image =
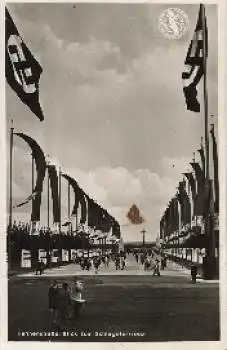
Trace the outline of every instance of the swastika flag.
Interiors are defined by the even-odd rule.
[[[208,55],[208,34],[206,22],[205,12],[204,5],[200,5],[199,13],[196,28],[194,33],[193,38],[188,49],[187,55],[185,60],[184,71],[182,74],[183,84],[184,85],[183,89],[186,101],[187,109],[194,112],[200,112],[200,103],[197,96],[197,87],[202,77],[206,74],[204,65],[206,58]]]
[[[42,70],[40,65],[33,56],[23,41],[6,7],[5,12],[5,69],[6,79],[11,88],[14,90],[23,103],[25,103],[36,116],[42,121],[44,118],[42,110],[39,101],[39,81]]]

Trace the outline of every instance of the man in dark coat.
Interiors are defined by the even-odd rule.
[[[196,283],[197,272],[198,270],[196,264],[192,264],[191,267],[191,277],[192,283]]]

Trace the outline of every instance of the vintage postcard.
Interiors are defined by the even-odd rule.
[[[219,89],[218,78],[219,38],[218,3],[63,3],[15,3],[5,3],[5,77],[7,161],[7,231],[6,248],[8,275],[8,342],[65,342],[114,343],[205,342],[217,342],[221,341],[220,296],[219,181]]]

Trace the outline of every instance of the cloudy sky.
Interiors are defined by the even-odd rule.
[[[61,165],[64,171],[76,178],[83,189],[121,222],[124,240],[141,240],[141,228],[146,228],[148,240],[155,239],[159,231],[159,220],[168,202],[175,193],[178,181],[182,179],[182,172],[191,168],[188,164],[193,154],[199,147],[201,137],[204,131],[204,115],[187,111],[182,90],[181,74],[185,57],[196,23],[199,5],[123,4],[44,4],[32,4],[9,4],[8,9],[22,37],[31,51],[43,68],[40,84],[40,98],[45,118],[43,122],[39,121],[7,85],[6,92],[7,123],[13,117],[15,130],[26,133],[35,138],[45,152],[56,165]],[[18,203],[31,193],[31,161],[28,148],[23,141],[14,137],[14,157],[13,190],[14,204]],[[217,115],[217,21],[215,5],[207,5],[206,10],[209,34],[208,87],[209,96],[209,114]],[[158,21],[160,13],[168,7],[177,7],[185,11],[189,18],[190,24],[188,32],[179,40],[170,40],[158,31]],[[136,204],[140,209],[145,221],[142,226],[130,226],[126,216],[131,204]],[[30,204],[13,212],[16,219],[29,220]],[[46,190],[43,197],[42,214],[42,223],[46,225]],[[66,187],[63,183],[63,192],[66,199]],[[66,216],[66,205],[64,205],[63,220]]]

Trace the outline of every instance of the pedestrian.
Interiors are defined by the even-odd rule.
[[[143,265],[145,260],[145,255],[143,254],[141,254],[140,259],[141,265]]]
[[[160,269],[159,260],[157,259],[156,258],[155,263],[153,275],[154,276],[160,276]]]
[[[105,257],[105,267],[108,267],[109,261],[107,254]]]
[[[165,259],[163,256],[161,259],[161,269],[164,270],[165,266]]]
[[[81,311],[84,305],[85,299],[83,299],[83,293],[84,287],[82,282],[76,277],[74,280],[74,281],[71,286],[71,304],[72,312],[73,312],[72,316],[77,316]]]
[[[100,261],[98,257],[96,257],[93,262],[93,263],[95,270],[95,274],[99,273],[98,272],[99,267],[100,263]]]
[[[42,272],[42,261],[39,259],[36,266],[36,276],[38,273],[38,271],[41,276]]]
[[[45,268],[45,264],[44,264],[43,260],[41,260],[40,265],[40,275],[44,273]]]
[[[144,262],[144,270],[148,270],[150,268],[151,262],[150,264],[150,260],[147,256]]]
[[[197,270],[197,266],[196,264],[192,264],[191,267],[191,279],[192,283],[196,283],[197,274],[198,268]]]
[[[56,323],[56,317],[57,299],[58,289],[58,285],[56,280],[53,280],[52,283],[49,288],[48,293],[49,309],[53,314],[53,323]]]
[[[167,258],[168,257],[164,256],[164,266],[166,269],[167,265]]]
[[[116,270],[119,270],[120,268],[120,257],[118,256],[116,256],[115,264]]]
[[[125,257],[123,257],[121,263],[122,267],[121,265],[121,270],[124,270],[126,267],[126,263],[125,259],[126,261]]]
[[[56,315],[57,327],[59,331],[61,331],[65,330],[66,326],[66,322],[69,315],[70,308],[71,304],[71,300],[68,283],[63,283],[62,287],[58,289],[56,308]]]

